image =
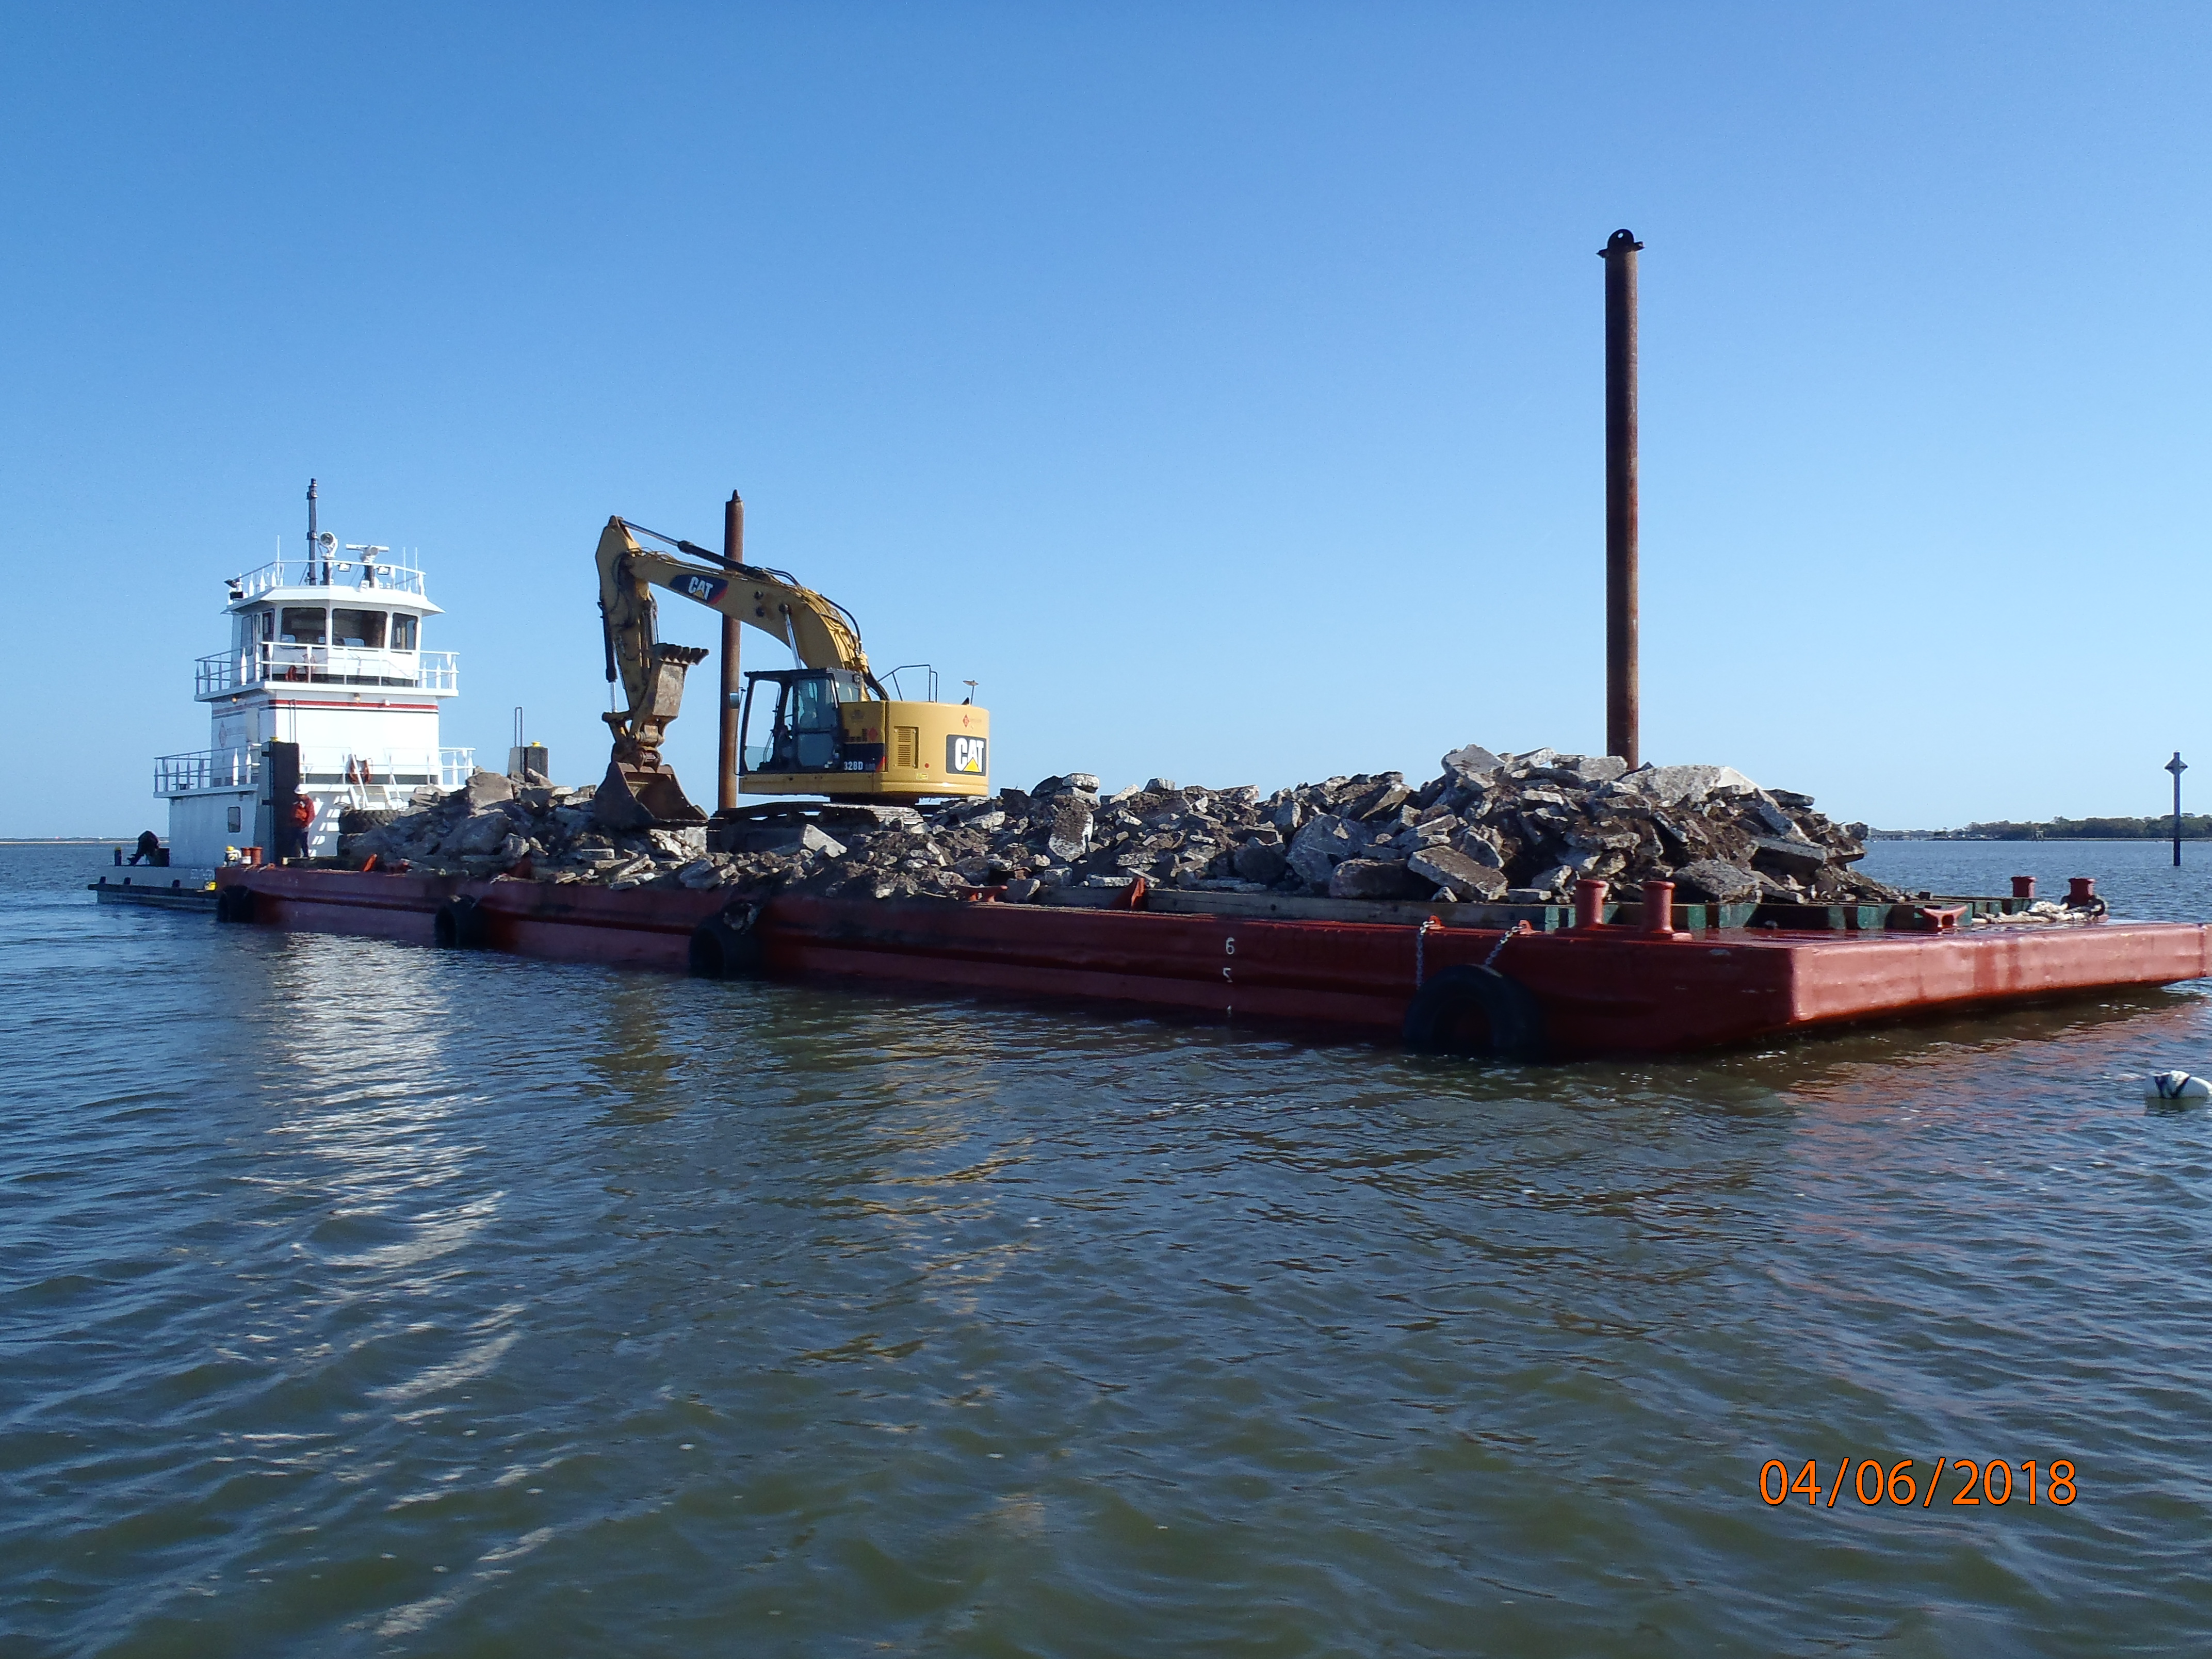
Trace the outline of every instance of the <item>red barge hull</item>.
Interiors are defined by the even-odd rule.
[[[1396,1040],[1419,982],[1446,967],[1492,963],[1541,1004],[1547,1051],[1555,1054],[1690,1052],[1832,1026],[2212,976],[2212,928],[2197,924],[2102,921],[2063,927],[1995,927],[1929,933],[1717,928],[1657,938],[1616,926],[1504,935],[1497,927],[1082,908],[925,899],[841,899],[786,892],[768,901],[754,927],[767,977],[860,981],[1177,1011],[1200,1017],[1303,1027],[1315,1034]],[[434,944],[436,914],[457,896],[474,899],[482,947],[528,956],[684,972],[694,930],[731,903],[729,890],[698,892],[286,867],[223,872],[222,885],[250,889],[255,924]]]

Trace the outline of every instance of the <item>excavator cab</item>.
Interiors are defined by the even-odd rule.
[[[766,742],[745,748],[744,772],[763,774],[821,774],[864,769],[858,763],[879,757],[880,744],[876,756],[847,755],[842,708],[868,701],[867,689],[858,673],[842,670],[818,669],[747,673],[742,730],[750,734],[753,703],[763,681],[774,686],[775,698]]]
[[[930,797],[988,795],[988,713],[972,705],[882,698],[866,674],[858,671],[817,668],[748,672],[743,705],[740,793],[765,795],[822,793],[834,799],[910,801]],[[765,720],[765,731],[754,724],[757,708]]]

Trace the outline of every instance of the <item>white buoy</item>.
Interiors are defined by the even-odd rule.
[[[2186,1072],[2176,1070],[2156,1073],[2144,1079],[2144,1094],[2147,1100],[2185,1101],[2212,1101],[2212,1082]]]

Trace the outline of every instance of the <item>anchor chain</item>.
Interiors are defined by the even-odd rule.
[[[1514,924],[1503,933],[1481,965],[1486,969],[1492,968],[1508,943],[1516,937],[1530,930],[1528,923],[1522,921]]]

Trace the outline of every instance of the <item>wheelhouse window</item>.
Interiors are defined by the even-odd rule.
[[[322,645],[326,643],[326,611],[319,607],[284,607],[281,613],[279,636],[281,642],[301,645]]]
[[[414,615],[404,613],[391,613],[390,648],[401,651],[415,651],[417,647],[418,618]]]
[[[381,649],[385,647],[387,613],[379,611],[340,608],[332,611],[332,636],[335,643],[349,647]]]

